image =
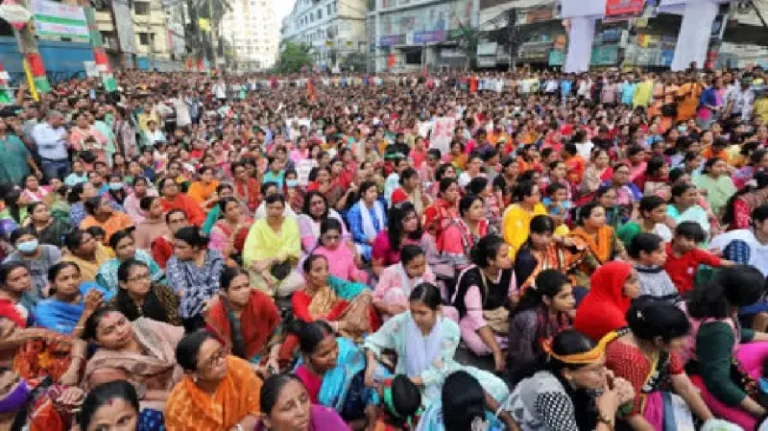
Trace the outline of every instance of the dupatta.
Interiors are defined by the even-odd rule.
[[[256,290],[251,290],[247,305],[238,319],[226,298],[221,297],[219,301],[210,308],[207,321],[209,326],[227,342],[233,347],[233,353],[252,362],[258,362],[269,346],[268,344],[280,326],[280,317],[270,297]],[[234,351],[234,347],[245,349],[240,352]]]
[[[336,367],[326,372],[322,380],[322,384],[318,396],[318,401],[323,405],[333,408],[340,413],[343,409],[348,395],[352,386],[353,378],[362,371],[365,370],[366,362],[364,352],[351,341],[345,338],[339,337],[337,343],[339,349],[337,363]]]
[[[595,258],[600,265],[610,260],[612,256],[612,241],[613,229],[608,226],[604,226],[597,230],[597,236],[593,237],[586,232],[582,227],[578,227],[571,232],[571,237],[575,238],[582,241],[586,244],[588,250]]]

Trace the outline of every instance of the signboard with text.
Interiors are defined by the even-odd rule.
[[[31,10],[34,17],[36,34],[40,36],[57,37],[67,38],[81,42],[89,42],[90,35],[84,10],[80,7],[44,0],[33,0],[31,3]]]
[[[639,17],[643,12],[645,4],[645,0],[606,0],[605,5],[605,18],[632,17]]]

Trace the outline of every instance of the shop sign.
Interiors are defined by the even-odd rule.
[[[644,9],[645,4],[645,0],[606,0],[605,7],[605,17],[609,18],[624,17],[637,17],[641,15]]]
[[[554,10],[552,6],[544,6],[531,9],[525,12],[525,17],[522,21],[527,24],[532,24],[534,23],[552,20],[554,17]]]
[[[591,56],[591,65],[601,66],[609,65],[613,65],[617,64],[618,60],[618,46],[598,46],[593,48]]]
[[[404,35],[390,35],[386,36],[381,36],[379,42],[379,46],[387,47],[388,46],[401,45],[405,43],[405,39]]]
[[[484,43],[479,43],[477,47],[477,56],[496,56],[497,51],[498,47],[498,43],[494,42],[486,42]]]
[[[564,64],[565,56],[565,51],[553,50],[549,52],[549,65],[552,66],[561,66]]]
[[[444,30],[437,30],[433,31],[415,32],[413,36],[413,44],[419,44],[440,42],[446,39],[447,32]]]
[[[520,56],[523,60],[532,61],[548,61],[549,53],[553,46],[552,42],[545,42],[541,43],[534,43],[524,44],[521,48],[520,52]]]
[[[484,68],[489,68],[496,67],[497,63],[497,58],[494,54],[494,56],[487,56],[477,57],[477,67]]]

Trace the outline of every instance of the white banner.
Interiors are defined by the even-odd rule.
[[[450,150],[450,143],[451,143],[456,125],[456,119],[449,117],[441,117],[435,119],[430,139],[430,148],[435,148],[441,151],[443,155],[448,154]]]
[[[87,42],[90,38],[86,17],[83,8],[45,0],[33,0],[31,3],[31,10],[34,17],[36,34],[41,36],[64,37]]]

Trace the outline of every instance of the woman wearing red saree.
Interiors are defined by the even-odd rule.
[[[462,198],[459,203],[459,209],[460,217],[450,219],[438,238],[436,243],[440,264],[434,266],[435,271],[446,277],[454,278],[464,269],[471,264],[470,255],[472,249],[479,239],[485,236],[488,232],[488,223],[484,216],[485,212],[483,199],[475,195],[469,195]]]
[[[351,187],[345,191],[344,187],[332,178],[331,169],[321,166],[313,169],[309,176],[310,182],[306,191],[312,191],[316,190],[325,196],[331,208],[338,210],[343,210],[346,205],[349,192],[354,189]]]
[[[225,268],[220,278],[221,293],[218,299],[209,309],[206,317],[207,327],[211,330],[232,349],[232,354],[252,363],[255,371],[264,377],[280,370],[278,359],[282,341],[282,326],[280,314],[272,299],[257,289],[251,289],[248,273],[239,268]]]
[[[439,182],[439,191],[438,196],[432,204],[425,208],[423,215],[423,227],[426,232],[438,238],[442,229],[452,220],[459,217],[458,204],[460,194],[460,190],[456,178],[450,177],[444,177]]]

